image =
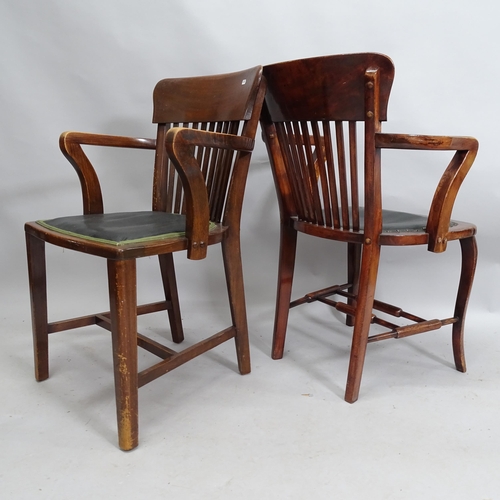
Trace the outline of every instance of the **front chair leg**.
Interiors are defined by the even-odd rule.
[[[137,308],[136,285],[136,260],[108,260],[108,275],[113,353],[119,443],[120,448],[126,451],[135,448],[138,444],[138,392],[137,349]]]
[[[380,245],[377,244],[373,243],[363,245],[358,295],[356,303],[356,310],[348,375],[345,397],[346,402],[353,403],[358,399],[364,362],[368,340],[369,331],[371,322],[380,255]]]
[[[26,232],[26,237],[28,268],[30,293],[32,320],[32,327],[34,347],[34,353],[35,375],[37,381],[42,381],[48,378],[49,374],[48,347],[48,324],[47,301],[46,271],[45,248],[45,242]]]
[[[280,237],[279,264],[275,317],[273,337],[272,354],[272,359],[281,359],[283,356],[287,326],[289,314],[295,264],[297,241],[297,232],[294,228],[282,223]]]
[[[455,308],[454,315],[458,320],[452,327],[452,341],[455,364],[458,371],[465,372],[466,367],[463,336],[464,338],[464,325],[466,312],[469,298],[472,287],[477,260],[477,246],[475,237],[460,239],[462,258],[461,273]]]
[[[249,340],[243,277],[240,246],[239,236],[229,235],[222,243],[222,252],[225,271],[232,322],[236,329],[235,339],[238,363],[239,370],[241,374],[248,374],[251,370]]]

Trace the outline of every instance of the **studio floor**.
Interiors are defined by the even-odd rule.
[[[349,329],[341,324],[333,313],[316,310],[317,305],[292,312],[284,359],[274,362],[270,356],[273,308],[249,307],[253,371],[245,377],[237,373],[232,341],[140,389],[140,447],[129,453],[117,448],[110,337],[104,330],[93,328],[50,336],[51,377],[43,383],[36,383],[33,376],[29,312],[21,295],[3,316],[0,388],[3,403],[1,415],[0,498],[7,499],[169,498],[176,499],[418,499],[491,500],[500,498],[500,398],[499,331],[492,318],[472,313],[468,317],[467,344],[468,373],[462,374],[453,369],[449,331],[369,345],[360,398],[353,406],[342,401],[350,343]],[[188,340],[223,325],[217,309],[186,305]],[[140,322],[144,332],[161,338],[166,318],[160,313]],[[145,365],[149,360],[141,354],[140,362]]]

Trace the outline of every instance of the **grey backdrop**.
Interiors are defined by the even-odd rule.
[[[58,134],[67,129],[140,136],[155,136],[151,120],[151,91],[160,78],[229,72],[260,64],[326,54],[368,51],[383,52],[394,59],[396,76],[385,132],[472,135],[480,140],[480,152],[457,200],[453,217],[478,223],[480,260],[469,316],[494,319],[498,314],[499,259],[496,250],[499,206],[497,140],[499,64],[498,6],[492,1],[424,0],[417,2],[355,0],[349,2],[330,0],[257,0],[246,2],[215,0],[157,1],[103,0],[3,0],[0,4],[0,143],[2,176],[0,202],[2,319],[24,321],[29,335],[29,310],[24,251],[23,222],[37,218],[77,213],[82,209],[77,175],[58,151]],[[259,138],[252,164],[244,208],[242,237],[248,304],[251,314],[272,313],[275,289],[278,225],[277,206],[266,154]],[[378,293],[383,299],[395,292],[403,306],[413,298],[436,309],[452,304],[459,268],[458,245],[452,245],[445,255],[431,255],[423,249],[384,249]],[[420,154],[409,152],[402,155],[390,152],[384,170],[385,206],[426,213],[436,184],[450,156]],[[50,287],[55,299],[51,312],[80,301],[80,309],[102,308],[107,296],[103,262],[51,248],[49,256]],[[149,208],[152,155],[142,152],[91,152],[103,181],[106,209]],[[306,275],[321,285],[344,279],[343,245],[300,239],[297,291],[304,287]],[[215,301],[224,284],[218,270],[218,251],[212,251],[207,265],[178,259],[180,292],[185,314],[190,312],[190,301],[205,297]],[[155,262],[142,265],[140,299],[159,292]],[[409,289],[400,283],[409,279]]]

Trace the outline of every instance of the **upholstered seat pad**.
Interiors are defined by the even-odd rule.
[[[184,215],[152,211],[142,211],[140,212],[127,212],[83,215],[62,217],[48,220],[39,220],[37,223],[51,230],[86,239],[117,245],[121,245],[130,243],[183,236],[186,228],[186,220]]]
[[[425,231],[427,223],[427,217],[421,216],[416,214],[396,211],[388,210],[382,210],[382,216],[383,232],[401,232]],[[362,208],[360,216],[362,228],[364,225],[364,211]]]
[[[427,224],[427,217],[411,213],[388,210],[382,210],[383,232],[425,232]],[[362,229],[364,226],[364,209],[360,207],[360,225]],[[450,222],[450,227],[457,225],[457,223],[453,221]]]
[[[423,233],[426,231],[427,221],[427,217],[425,216],[404,212],[388,210],[382,210],[382,219],[383,226],[382,231],[386,233],[413,232],[419,232]],[[364,227],[364,207],[359,207],[359,215],[360,231],[362,231]],[[457,222],[451,220],[450,224],[450,228],[457,225]],[[352,224],[352,213],[350,209],[350,221]]]

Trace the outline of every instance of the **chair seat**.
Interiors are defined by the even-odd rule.
[[[403,232],[426,232],[427,217],[411,213],[388,210],[382,210],[382,233]],[[364,229],[364,208],[360,207],[360,229]]]
[[[138,212],[126,212],[82,215],[62,217],[48,220],[38,220],[38,224],[50,230],[71,236],[118,246],[128,244],[183,236],[185,232],[186,222],[185,216],[181,214],[168,213],[156,211],[142,211]]]
[[[388,210],[382,210],[382,233],[403,232],[425,232],[427,224],[427,217],[425,216],[405,212]],[[364,224],[364,207],[359,207],[359,230],[363,232]],[[450,221],[450,228],[458,225],[457,221]],[[352,212],[349,208],[350,216],[350,224],[352,224]]]
[[[427,224],[427,216],[423,216],[411,213],[388,210],[382,210],[382,233],[403,232],[425,232]],[[364,226],[364,209],[360,207],[360,225],[362,229]],[[454,221],[450,221],[450,228],[458,225],[458,223]]]
[[[383,225],[379,243],[383,245],[423,245],[428,243],[428,234],[426,228],[428,217],[411,213],[388,210],[382,210]],[[356,243],[361,243],[364,238],[364,207],[359,207],[359,222],[360,228],[357,232],[353,230],[335,229],[327,226],[323,226],[295,218],[293,225],[296,230],[311,235],[324,238]],[[476,225],[451,219],[449,228],[448,239],[453,240],[476,235]]]

